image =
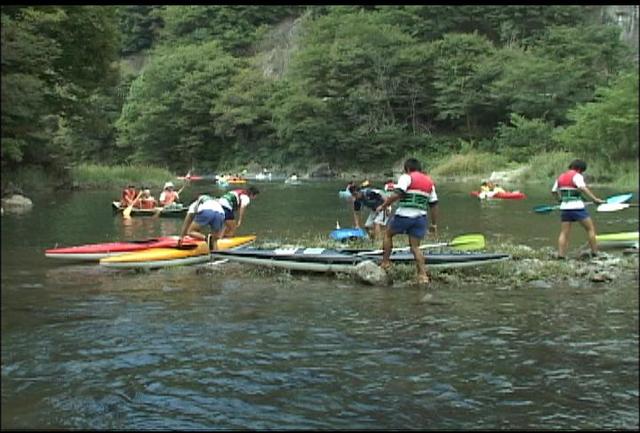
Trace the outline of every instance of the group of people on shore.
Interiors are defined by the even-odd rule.
[[[353,204],[354,225],[359,228],[361,224],[359,213],[363,207],[370,209],[365,225],[374,239],[383,238],[383,256],[380,266],[386,270],[392,266],[390,259],[394,236],[405,233],[408,237],[410,249],[415,259],[418,283],[429,283],[430,279],[420,244],[427,234],[437,236],[438,202],[435,182],[422,169],[421,163],[416,158],[408,158],[403,167],[404,172],[395,183],[390,178],[382,189],[373,188],[368,180],[358,185],[352,181],[346,187]],[[246,208],[260,191],[252,185],[246,189],[238,189],[230,191],[217,198],[206,194],[200,195],[189,207],[181,229],[179,244],[186,235],[202,240],[208,240],[210,249],[217,250],[217,240],[225,236],[232,236],[241,224]],[[596,230],[583,201],[583,195],[587,196],[596,204],[605,202],[593,194],[586,184],[583,175],[588,165],[578,158],[569,164],[568,170],[559,175],[550,190],[560,203],[561,230],[558,239],[557,259],[565,259],[571,227],[574,222],[581,224],[587,233],[592,256],[597,255]],[[177,194],[171,195],[173,185],[168,181],[163,191],[177,199]],[[494,190],[496,186],[487,182],[483,187]],[[202,231],[208,227],[211,233],[208,237]],[[395,211],[391,213],[391,207],[397,203]],[[129,190],[127,197],[133,195]]]
[[[383,235],[383,256],[381,267],[387,269],[392,265],[389,259],[393,245],[393,237],[398,234],[408,234],[410,248],[415,258],[418,281],[426,284],[431,280],[427,273],[424,257],[420,249],[420,243],[427,233],[437,236],[438,201],[435,184],[428,174],[424,173],[418,160],[411,158],[405,161],[403,173],[393,187],[390,193],[372,188],[367,180],[358,186],[352,182],[346,186],[352,197],[355,227],[360,227],[359,211],[363,206],[369,208],[370,213],[364,227],[373,232],[372,237],[376,239]],[[557,243],[558,247],[557,258],[564,261],[569,243],[569,236],[573,222],[577,222],[586,230],[592,257],[597,255],[596,229],[583,200],[584,195],[597,204],[606,202],[596,196],[586,185],[583,174],[588,167],[585,161],[577,159],[569,164],[568,169],[557,177],[551,189],[552,193],[560,203],[560,212],[561,228]],[[505,190],[490,181],[484,181],[481,192],[494,194]],[[392,215],[389,207],[398,202],[396,210]]]

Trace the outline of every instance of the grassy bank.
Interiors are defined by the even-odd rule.
[[[156,189],[161,188],[166,181],[176,181],[176,175],[164,168],[145,165],[120,165],[110,166],[91,164],[82,164],[72,169],[72,176],[75,184],[82,188],[90,189],[123,187],[127,184],[131,183],[138,187],[143,186]]]

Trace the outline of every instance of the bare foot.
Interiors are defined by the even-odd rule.
[[[384,261],[380,264],[380,268],[386,271],[390,270],[392,266],[392,263],[389,261]]]
[[[431,278],[427,275],[421,275],[419,276],[418,277],[418,284],[428,284],[431,282]]]

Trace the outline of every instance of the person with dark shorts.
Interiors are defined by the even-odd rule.
[[[560,202],[561,217],[561,229],[558,241],[558,248],[557,259],[566,259],[566,252],[569,245],[569,237],[572,223],[577,222],[581,224],[587,233],[592,256],[597,256],[597,247],[595,226],[589,214],[586,209],[583,200],[583,194],[589,197],[595,203],[600,204],[605,202],[596,197],[586,185],[584,178],[582,174],[586,171],[587,165],[584,161],[577,159],[570,163],[569,169],[560,175],[555,181],[551,191]]]
[[[393,237],[397,234],[408,234],[410,248],[415,259],[417,270],[418,283],[429,283],[430,279],[428,275],[424,257],[420,248],[420,243],[428,231],[436,235],[437,230],[437,209],[438,200],[434,183],[430,177],[422,171],[420,162],[413,158],[405,160],[404,169],[405,173],[400,176],[395,186],[394,193],[386,198],[382,204],[377,208],[377,212],[384,211],[397,201],[399,201],[398,207],[388,223],[383,243],[383,258],[380,266],[385,270],[391,267],[390,257],[393,246]],[[429,225],[427,213],[427,207],[431,213],[431,224]]]
[[[210,251],[217,250],[217,240],[223,236],[224,230],[225,213],[220,203],[212,197],[207,195],[202,195],[190,205],[185,218],[178,243],[180,246],[185,235],[188,235],[193,238],[208,241]],[[202,228],[209,226],[212,234],[208,237],[202,233]]]

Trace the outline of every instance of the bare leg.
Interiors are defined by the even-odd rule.
[[[231,237],[233,237],[235,233],[236,227],[236,221],[234,220],[225,220],[224,227],[222,232],[222,236]]]
[[[380,265],[383,269],[389,269],[391,266],[390,257],[393,246],[393,241],[392,237],[395,235],[389,230],[387,230],[384,237],[383,242],[383,257],[382,261]]]
[[[569,236],[571,228],[571,222],[561,222],[561,229],[560,234],[558,240],[558,257],[566,257],[566,251],[568,247],[569,243]]]
[[[592,253],[597,253],[598,249],[596,239],[596,232],[594,224],[590,217],[580,221],[580,224],[584,227],[586,231],[588,236],[588,240]]]
[[[414,256],[416,262],[418,282],[421,283],[429,283],[430,279],[426,271],[426,266],[424,256],[420,248],[420,239],[409,236],[410,248]]]

